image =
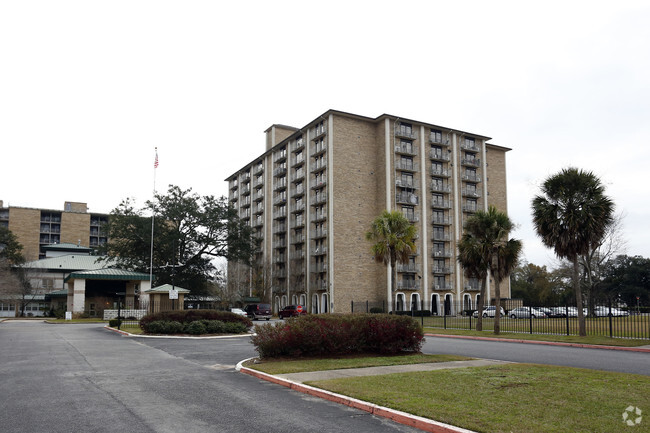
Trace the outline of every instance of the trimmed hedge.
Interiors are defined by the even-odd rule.
[[[384,314],[328,314],[300,316],[283,323],[258,325],[254,327],[256,334],[252,338],[252,342],[261,358],[289,356],[293,357],[324,356],[334,356],[361,353],[396,354],[405,351],[419,352],[423,341],[423,332],[420,324],[409,317]]]
[[[145,333],[158,334],[191,334],[195,335],[208,334],[231,333],[241,333],[245,332],[252,327],[252,323],[250,319],[227,311],[207,310],[179,310],[155,313],[144,316],[140,321],[140,326]]]

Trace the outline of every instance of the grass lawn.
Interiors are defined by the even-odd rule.
[[[510,339],[561,342],[572,343],[632,347],[650,345],[650,340],[645,340],[614,338],[595,336],[578,337],[580,336],[545,335],[524,333],[518,333],[502,332],[497,336],[490,330],[486,330],[481,332],[477,331],[450,329],[445,329],[425,327],[423,332],[433,334],[458,335],[470,336],[491,337]]]
[[[282,374],[339,369],[412,364],[457,361],[473,359],[467,357],[451,355],[441,355],[409,354],[411,355],[387,356],[371,356],[363,357],[355,356],[334,358],[304,359],[275,359],[259,361],[256,364],[250,361],[244,366],[270,374]]]
[[[528,433],[545,432],[601,432],[650,431],[650,414],[638,426],[628,427],[621,416],[629,405],[650,413],[650,377],[572,368],[521,364],[503,366],[462,368],[439,371],[410,373],[309,382],[310,385],[384,406],[480,432],[523,432]]]

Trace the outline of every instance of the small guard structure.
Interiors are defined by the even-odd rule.
[[[162,311],[180,310],[184,310],[184,299],[185,295],[190,293],[190,290],[177,286],[173,286],[170,284],[166,284],[147,290],[144,293],[148,296],[149,300],[148,313],[154,313]],[[169,298],[169,292],[173,289],[178,292],[178,299],[173,300]]]

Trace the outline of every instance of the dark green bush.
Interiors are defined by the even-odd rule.
[[[188,323],[185,327],[185,332],[189,334],[195,335],[199,335],[206,334],[207,332],[206,326],[203,321],[198,320],[200,321],[195,321]]]
[[[383,314],[360,314],[350,315],[329,314],[325,315],[310,315],[297,317],[293,320],[275,324],[259,325],[255,327],[256,335],[251,338],[260,357],[303,356],[329,356],[365,353],[396,354],[405,351],[419,352],[423,341],[423,332],[418,322],[409,317]]]
[[[178,322],[184,325],[197,321],[219,321],[225,323],[235,323],[241,325],[238,329],[244,329],[244,332],[252,327],[252,323],[250,319],[227,311],[207,310],[179,310],[175,311],[171,311],[155,313],[144,316],[140,321],[140,327],[147,333],[161,333],[150,330],[150,324],[157,321]],[[222,333],[209,331],[206,333]],[[176,333],[183,333],[181,331]]]
[[[112,327],[118,327],[121,323],[121,321],[119,319],[115,318],[109,320],[109,326]]]

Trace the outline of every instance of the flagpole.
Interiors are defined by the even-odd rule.
[[[150,288],[153,288],[153,282],[152,278],[153,270],[153,259],[154,237],[154,230],[155,208],[156,182],[156,170],[158,166],[158,158],[157,147],[155,147],[154,175],[153,176],[153,195],[152,206],[151,229],[151,239],[150,262],[150,274],[149,272],[150,280]]]

